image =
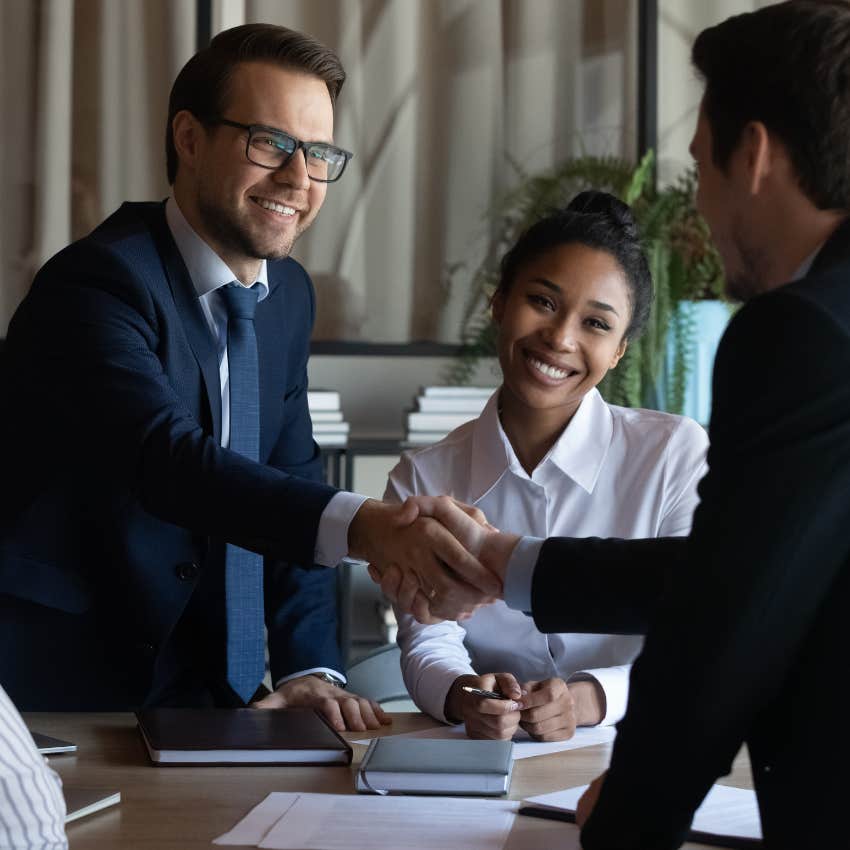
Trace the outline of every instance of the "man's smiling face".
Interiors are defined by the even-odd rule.
[[[269,170],[250,162],[246,156],[247,130],[217,125],[201,131],[194,171],[195,203],[203,236],[229,266],[234,269],[260,259],[278,259],[288,256],[296,240],[313,222],[324,200],[328,185],[309,179],[303,151],[298,150],[283,168]],[[259,124],[279,129],[303,141],[333,142],[333,109],[326,83],[319,78],[264,62],[248,62],[235,66],[221,118],[248,125]]]

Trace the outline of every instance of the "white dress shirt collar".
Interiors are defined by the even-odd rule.
[[[471,495],[475,503],[485,496],[508,470],[522,478],[528,478],[544,485],[553,468],[567,476],[588,493],[592,493],[604,463],[613,433],[613,419],[609,408],[595,388],[586,394],[571,421],[530,476],[526,473],[502,427],[498,413],[499,390],[491,396],[478,420],[474,424],[470,476]]]
[[[794,282],[803,278],[809,273],[817,257],[825,243],[821,243],[812,253],[805,258],[792,277],[790,282]]]
[[[168,225],[199,298],[238,279],[234,273],[228,266],[198,233],[189,224],[174,198],[167,199],[165,212]],[[258,287],[258,301],[264,300],[269,294],[267,263],[263,259],[255,283]]]

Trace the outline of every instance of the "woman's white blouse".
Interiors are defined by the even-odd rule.
[[[492,524],[504,531],[544,538],[554,536],[639,538],[687,535],[698,500],[696,486],[704,474],[708,438],[703,428],[691,419],[654,411],[609,406],[595,389],[586,395],[573,419],[530,477],[521,466],[499,422],[496,391],[479,418],[458,428],[436,445],[405,453],[389,477],[385,499],[400,502],[410,495],[447,495],[480,508]],[[538,632],[531,617],[498,602],[479,610],[461,625],[450,621],[424,627],[408,615],[398,615],[404,681],[418,707],[443,721],[445,697],[454,679],[462,674],[511,672],[522,682],[558,677],[568,680],[595,679],[604,691],[606,703],[603,724],[616,723],[625,712],[630,666],[642,646],[641,637]]]

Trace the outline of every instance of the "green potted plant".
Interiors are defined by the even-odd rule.
[[[528,226],[551,209],[566,205],[575,194],[590,187],[609,191],[633,207],[653,274],[655,297],[651,318],[642,336],[631,344],[617,368],[609,373],[598,389],[610,403],[627,406],[646,406],[682,413],[700,321],[692,305],[705,299],[718,299],[722,291],[722,267],[706,225],[694,207],[696,173],[691,169],[670,186],[657,190],[652,179],[655,156],[650,150],[637,165],[619,158],[586,156],[570,159],[550,170],[530,176],[517,166],[518,185],[496,201],[486,215],[493,235],[486,257],[473,273],[470,298],[462,322],[463,353],[445,374],[449,383],[467,383],[479,359],[496,355],[496,334],[489,315],[489,300],[498,280],[498,260]]]

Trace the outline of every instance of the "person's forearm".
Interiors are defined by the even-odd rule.
[[[475,685],[478,679],[475,673],[461,675],[457,677],[448,690],[445,701],[444,714],[447,721],[451,723],[461,723],[463,714],[461,704],[463,693],[460,688],[464,685]]]
[[[687,567],[688,538],[659,538],[643,540],[550,538],[543,545],[534,573],[531,611],[538,629],[544,633],[565,632],[608,634],[645,634],[672,575]]]

